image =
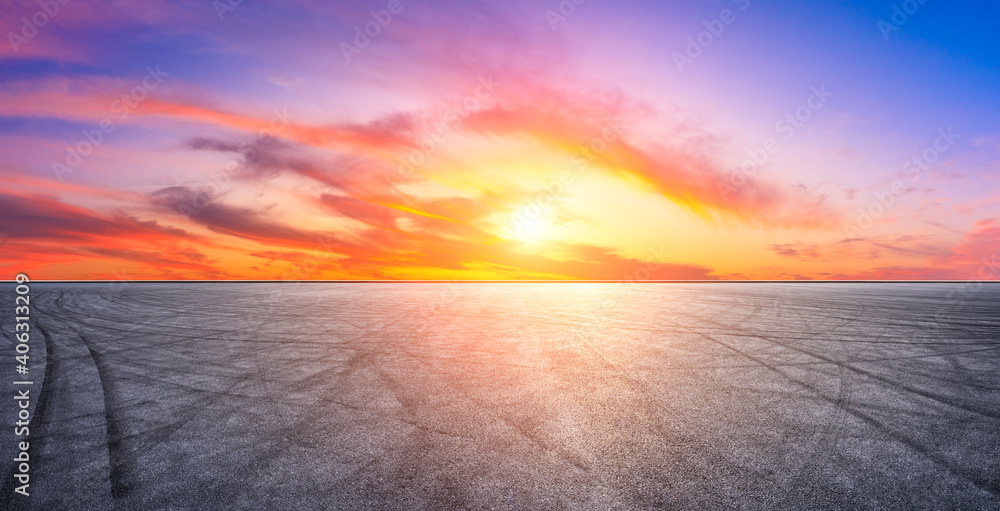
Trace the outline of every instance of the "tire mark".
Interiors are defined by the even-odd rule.
[[[981,476],[938,456],[934,452],[915,441],[894,431],[876,419],[851,406],[846,406],[842,404],[840,409],[874,427],[898,442],[921,454],[956,476],[972,484],[978,488],[996,495],[1000,495],[1000,483]],[[829,397],[819,389],[812,385],[795,378],[760,358],[746,352],[708,335],[692,329],[692,331],[698,333],[707,339],[715,343],[741,354],[782,377],[814,393],[819,397],[836,406],[836,400]],[[852,369],[849,365],[844,367]]]
[[[48,433],[55,383],[56,374],[61,376],[61,372],[57,370],[58,362],[55,356],[52,337],[47,329],[36,323],[36,327],[42,334],[45,341],[46,363],[42,385],[34,412],[29,423],[29,459],[34,460],[45,459],[42,455],[47,444]],[[12,464],[10,472],[2,487],[4,494],[4,509],[15,509],[14,503],[20,503],[14,495],[16,464]],[[38,461],[32,461],[32,465],[37,466]],[[42,469],[36,469],[36,475]],[[37,436],[32,433],[37,431]]]

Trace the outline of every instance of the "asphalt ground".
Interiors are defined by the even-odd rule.
[[[31,283],[31,354],[30,498],[14,494],[16,394],[13,285],[4,285],[0,305],[4,346],[0,358],[0,472],[6,477],[0,501],[5,509],[735,509],[1000,509],[1000,286],[957,295],[960,284],[638,284],[566,284],[120,283]]]

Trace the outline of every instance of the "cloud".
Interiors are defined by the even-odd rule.
[[[343,59],[301,50],[352,39],[354,27],[370,21],[371,5],[308,0],[283,6],[278,25],[271,5],[245,3],[219,21],[210,2],[153,0],[142,4],[123,2],[71,3],[16,55],[0,50],[10,73],[0,80],[0,116],[12,118],[3,128],[29,126],[16,140],[38,140],[23,168],[5,177],[0,205],[10,226],[4,244],[19,264],[66,266],[87,275],[90,263],[139,265],[144,273],[172,276],[242,274],[273,276],[308,265],[314,275],[354,278],[557,278],[622,279],[646,263],[621,255],[636,253],[631,241],[670,224],[657,218],[643,234],[613,232],[621,218],[608,204],[580,205],[590,191],[557,192],[551,201],[558,230],[583,237],[561,242],[544,240],[533,246],[499,236],[498,221],[538,196],[543,183],[571,164],[597,175],[580,187],[622,183],[610,203],[649,198],[648,211],[674,211],[661,197],[691,213],[677,233],[706,229],[707,239],[731,228],[746,229],[761,239],[776,232],[798,231],[781,242],[768,239],[769,258],[797,268],[767,267],[777,278],[809,278],[805,265],[824,270],[815,276],[849,273],[833,266],[864,268],[855,275],[957,275],[978,272],[977,257],[995,243],[996,224],[982,223],[949,250],[942,238],[915,233],[884,218],[890,236],[815,241],[843,224],[838,202],[858,199],[858,182],[820,189],[798,181],[829,166],[790,150],[751,178],[738,177],[729,166],[741,142],[713,128],[740,129],[742,111],[713,124],[672,105],[669,95],[692,89],[651,67],[644,52],[624,52],[635,39],[634,25],[600,7],[554,31],[536,2],[425,2],[405,8],[347,69]],[[28,174],[50,174],[49,164],[105,117],[125,125],[88,165],[95,169],[58,184]],[[144,67],[161,58],[168,80],[123,119],[111,103],[141,82]],[[954,208],[976,218],[994,210],[996,200],[970,201],[948,189],[949,203],[925,203],[921,210],[945,225]],[[662,264],[656,279],[701,279],[752,274],[727,273],[695,263]],[[856,141],[835,138],[812,154],[841,161],[877,161]],[[225,170],[232,182],[209,194],[191,186],[168,186],[167,176],[178,169],[207,185]],[[17,17],[37,11],[37,2],[0,0],[8,15],[0,28],[19,30]],[[684,98],[685,105],[729,105],[721,88]],[[401,173],[401,160],[417,150],[427,161]],[[956,189],[979,176],[973,171],[954,171]],[[996,149],[996,136],[975,138],[973,147]],[[7,139],[16,165],[23,164],[13,137]],[[786,158],[804,163],[801,170],[780,167]]]
[[[985,219],[978,222],[951,248],[945,247],[937,237],[926,235],[908,235],[845,239],[828,244],[796,242],[770,245],[771,251],[783,257],[810,263],[824,263],[828,268],[839,264],[866,261],[883,261],[887,264],[851,272],[837,271],[816,274],[820,278],[842,280],[1000,280],[1000,268],[997,264],[997,258],[1000,254],[1000,221],[993,219]],[[901,264],[897,262],[905,259],[912,264]],[[765,278],[775,278],[773,272]]]
[[[997,266],[997,261],[1000,256],[1000,220],[993,217],[976,222],[972,228],[957,245],[951,248],[947,253],[931,259],[931,263],[936,267],[946,269],[953,279],[962,280],[1000,280],[1000,266]]]
[[[799,241],[788,243],[767,245],[772,252],[780,256],[801,261],[831,263],[839,261],[856,261],[898,257],[933,257],[942,255],[946,250],[940,246],[940,242],[932,235],[902,235],[900,236],[878,236],[859,238],[845,238],[831,243],[806,243]]]
[[[273,248],[251,253],[266,260],[268,268],[280,262],[278,273],[306,279],[331,274],[348,278],[426,278],[430,276],[466,275],[470,278],[508,278],[625,279],[646,263],[618,256],[611,249],[580,244],[560,246],[560,252],[570,255],[561,259],[521,253],[518,243],[495,237],[473,226],[428,213],[403,210],[352,197],[321,194],[318,202],[347,217],[357,220],[371,228],[352,231],[329,232],[304,230],[267,218],[263,212],[223,204],[217,201],[210,202],[189,220],[214,232],[255,242]],[[701,266],[678,264],[662,264],[647,278],[658,279],[714,279],[712,270]],[[194,201],[195,191],[182,187],[169,187],[151,194],[153,202],[169,211],[176,211],[179,205]],[[429,201],[414,206],[445,213],[443,205]],[[409,229],[399,228],[398,223],[403,218],[410,220]]]
[[[689,141],[684,147],[641,139],[628,133],[629,124],[645,118],[658,119],[665,127],[676,123],[663,114],[614,92],[554,90],[528,81],[506,81],[491,101],[478,102],[480,108],[465,112],[466,118],[450,128],[459,139],[480,135],[507,137],[528,136],[550,150],[583,157],[606,172],[641,178],[664,196],[707,220],[782,228],[825,229],[837,224],[836,214],[826,204],[826,197],[800,185],[784,185],[760,177],[735,180],[733,173],[714,162],[718,143],[710,136],[701,136],[687,124],[677,131],[660,133],[664,141],[673,138]],[[236,113],[175,98],[149,96],[134,112],[135,117],[161,116],[240,130],[257,137],[246,143],[201,136],[191,137],[186,144],[189,149],[240,153],[249,167],[270,174],[281,166],[340,187],[344,176],[332,176],[316,165],[289,157],[288,143],[328,150],[339,156],[350,155],[363,160],[365,165],[393,169],[397,160],[415,149],[441,126],[417,120],[427,116],[421,112],[393,112],[367,123],[335,122],[324,125],[299,124],[285,109],[265,116]],[[73,119],[92,119],[106,115],[115,90],[122,84],[95,78],[89,90],[67,90],[68,84],[53,81],[38,91],[34,89],[6,90],[6,114],[28,116],[47,115]],[[462,158],[443,149],[440,157]]]
[[[290,226],[267,220],[260,214],[248,208],[229,206],[210,200],[200,208],[203,199],[197,191],[181,186],[159,189],[150,196],[152,204],[160,206],[167,212],[174,214],[185,211],[194,212],[187,218],[192,222],[202,225],[217,233],[263,242],[279,242],[306,247],[311,236],[309,233]],[[194,209],[185,209],[193,205]]]
[[[96,238],[124,238],[145,240],[167,238],[190,240],[195,238],[183,230],[163,225],[154,220],[143,221],[123,213],[118,213],[109,217],[100,215],[86,209],[63,203],[56,199],[40,195],[25,196],[0,192],[0,208],[5,214],[0,229],[11,237],[19,239],[47,239],[71,242],[92,240]]]
[[[815,244],[807,244],[799,242],[794,243],[780,244],[770,244],[769,246],[772,251],[780,256],[804,261],[821,259],[823,256],[820,251],[820,246]]]
[[[638,106],[628,107],[617,101],[603,101],[600,96],[582,98],[556,91],[533,90],[530,104],[506,104],[475,113],[466,121],[469,130],[503,136],[530,135],[540,142],[573,155],[581,162],[587,160],[608,172],[638,176],[654,186],[659,193],[703,218],[723,222],[732,221],[761,226],[811,229],[830,228],[836,225],[838,217],[825,203],[825,197],[800,186],[782,185],[760,178],[734,180],[733,174],[713,162],[712,153],[719,149],[711,136],[700,137],[689,131],[661,134],[665,139],[683,137],[696,141],[681,148],[648,142],[642,143],[628,133],[631,117],[654,116],[661,115]],[[669,126],[673,123],[668,119],[661,124]]]
[[[155,274],[176,270],[194,274],[201,272],[218,272],[209,263],[208,258],[193,247],[205,244],[205,240],[184,230],[163,224],[155,220],[143,220],[120,211],[104,214],[62,202],[55,198],[39,195],[21,195],[10,192],[0,192],[0,211],[5,211],[0,224],[0,232],[5,233],[5,267],[13,267],[21,271],[43,269],[52,264],[64,265],[86,261],[113,260],[134,262]]]

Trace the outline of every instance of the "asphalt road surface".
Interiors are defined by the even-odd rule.
[[[14,494],[15,405],[14,285],[4,285],[0,313],[5,346],[0,354],[0,466],[6,479],[0,501],[5,509],[373,509],[1000,509],[1000,286],[957,295],[958,284],[641,284],[631,289],[618,284],[341,284],[337,283],[33,284],[32,289],[30,498]]]

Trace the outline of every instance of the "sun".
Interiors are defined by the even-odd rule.
[[[537,218],[530,220],[526,220],[520,223],[515,229],[515,235],[517,240],[527,243],[536,243],[546,239],[546,234],[550,229],[547,221],[542,218]]]
[[[534,206],[529,206],[516,211],[509,217],[511,221],[502,231],[501,235],[505,238],[527,244],[538,244],[550,239],[555,235],[557,230],[553,220],[554,213],[545,208]]]

